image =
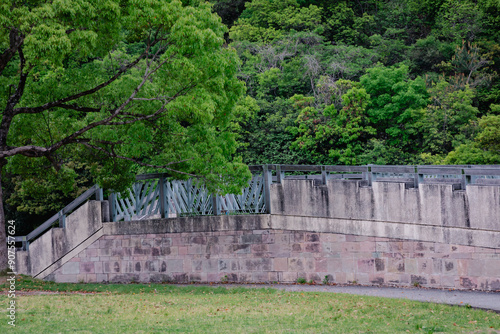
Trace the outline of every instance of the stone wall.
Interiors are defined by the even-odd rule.
[[[500,290],[500,185],[468,185],[466,190],[458,190],[451,184],[419,184],[419,188],[409,188],[406,183],[375,182],[369,187],[362,181],[328,180],[327,185],[317,185],[313,180],[285,180],[280,184],[271,184],[271,214],[259,215],[188,217],[125,222],[107,222],[102,213],[107,210],[106,202],[89,202],[69,216],[66,229],[52,229],[31,244],[29,252],[18,252],[18,271],[40,278],[62,282],[160,282],[164,281],[181,282],[276,282],[291,283],[302,277],[320,283],[326,275],[332,283],[345,284],[350,283],[406,286],[417,284],[428,287],[466,289]]]
[[[142,222],[145,234],[137,234],[137,222],[104,223],[104,235],[59,268],[46,278],[60,282],[207,282],[274,282],[291,283],[302,277],[320,284],[326,275],[332,283],[344,284],[348,283],[407,286],[418,284],[425,287],[467,289],[500,290],[500,249],[365,236],[359,236],[325,232],[321,233],[293,230],[264,228],[272,224],[272,215],[256,216],[228,216],[212,218],[212,222],[219,230],[202,230],[202,218],[185,218]],[[194,226],[198,226],[197,231],[185,232]]]

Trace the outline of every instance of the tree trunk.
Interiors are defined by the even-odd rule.
[[[2,178],[2,170],[4,163],[0,163],[0,272],[6,270],[8,267],[8,256],[7,245],[6,226],[6,222],[3,201],[3,197],[2,182],[1,184]]]

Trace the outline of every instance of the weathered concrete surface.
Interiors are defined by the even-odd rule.
[[[370,187],[363,181],[329,180],[327,185],[318,185],[312,180],[284,180],[282,185],[271,185],[271,215],[231,215],[161,219],[127,222],[102,222],[109,219],[101,211],[106,210],[106,204],[91,201],[67,218],[67,229],[53,228],[31,244],[29,253],[19,252],[18,271],[42,278],[63,282],[153,282],[157,281],[202,282],[226,280],[241,282],[293,282],[300,277],[319,282],[327,275],[331,282],[409,286],[413,284],[437,288],[500,290],[500,185],[473,185],[458,191],[453,184],[420,184],[417,190],[402,182],[376,182]]]
[[[268,229],[270,226],[270,215],[219,215],[221,216],[183,217],[171,219],[157,219],[126,222],[114,222],[103,224],[104,233],[108,235],[139,234],[173,233],[226,231],[243,230],[253,230]]]
[[[469,204],[470,212],[471,228],[478,228],[490,230],[500,230],[500,186],[471,185],[473,186],[467,186],[467,195]]]
[[[55,263],[61,260],[64,256],[102,228],[102,203],[97,201],[89,201],[76,210],[66,218],[66,228],[52,228],[30,244],[29,251],[29,259],[24,259],[22,252],[21,259],[17,268],[18,272],[36,277],[42,272]]]
[[[500,232],[452,227],[440,227],[440,226],[404,223],[396,223],[372,220],[345,219],[314,217],[306,217],[282,215],[272,215],[270,227],[273,229],[284,229],[298,231],[321,232],[339,233],[353,235],[393,238],[431,242],[450,243],[461,245],[483,247],[496,249],[500,249]]]
[[[418,189],[408,188],[405,183],[389,182],[374,182],[369,188],[364,181],[336,180],[331,178],[326,185],[315,185],[314,180],[284,180],[282,184],[271,184],[271,210],[272,214],[307,217],[320,217],[342,219],[367,220],[386,222],[480,229],[500,231],[500,186],[492,185],[475,185],[467,186],[467,190],[454,190],[454,184],[419,184]]]

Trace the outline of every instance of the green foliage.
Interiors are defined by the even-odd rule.
[[[478,123],[480,131],[479,133],[473,141],[459,146],[453,151],[449,153],[444,161],[445,163],[454,164],[500,164],[500,115],[488,115],[481,118]]]
[[[441,80],[429,89],[431,96],[431,103],[427,106],[421,119],[419,126],[425,134],[423,144],[424,151],[433,154],[444,154],[451,151],[455,147],[470,139],[474,133],[471,124],[478,113],[478,109],[472,106],[472,100],[474,96],[474,92],[467,86],[463,89],[457,89],[445,80]]]
[[[312,31],[320,29],[319,25],[321,21],[321,9],[315,5],[311,5],[307,7],[300,8],[296,0],[273,1],[263,0],[254,0],[245,4],[246,8],[236,23],[231,29],[230,34],[231,39],[238,41],[245,40],[253,42],[263,41],[264,42],[270,42],[277,38],[282,37],[284,33],[292,30],[297,31]]]
[[[436,20],[436,24],[437,28],[435,34],[441,38],[458,43],[464,39],[467,41],[471,42],[477,39],[483,30],[484,13],[477,5],[475,1],[465,0],[461,1],[447,0],[443,4],[440,12]]]
[[[3,113],[0,143],[2,161],[7,158],[7,171],[15,184],[9,203],[16,209],[34,213],[44,213],[64,207],[66,198],[73,198],[95,182],[108,189],[121,190],[129,185],[137,173],[167,171],[177,178],[196,176],[213,192],[239,192],[251,175],[240,158],[232,158],[238,146],[236,138],[242,124],[256,113],[257,107],[254,101],[242,97],[244,86],[236,77],[239,62],[235,49],[223,47],[225,28],[207,3],[196,1],[189,2],[149,0],[115,1],[60,0],[52,2],[29,2],[11,1],[9,5],[0,5],[0,53],[7,56],[1,59],[1,70],[0,107]],[[16,38],[23,41],[21,45],[14,45]]]
[[[298,136],[292,147],[309,153],[312,159],[319,164],[357,164],[359,161],[357,157],[362,151],[363,145],[371,136],[375,134],[375,129],[368,125],[369,121],[366,115],[365,110],[370,97],[363,88],[351,87],[342,97],[342,108],[338,111],[334,105],[330,105],[319,111],[315,108],[311,106],[303,107],[297,119],[298,127],[289,129]],[[307,99],[301,96],[295,96],[294,99],[296,105],[304,106]]]
[[[297,279],[297,283],[300,284],[306,284],[307,282],[306,278],[300,277],[298,278]]]
[[[362,86],[371,97],[370,101],[367,106],[367,114],[377,131],[377,138],[386,141],[390,146],[405,147],[414,146],[413,140],[418,139],[419,133],[413,124],[421,117],[419,110],[427,104],[428,95],[424,81],[419,76],[415,79],[410,79],[408,72],[408,66],[403,65],[389,68],[382,66],[377,66],[367,70],[367,73],[359,79]]]

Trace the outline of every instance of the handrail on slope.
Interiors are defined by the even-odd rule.
[[[99,185],[94,185],[66,206],[61,210],[31,232],[25,236],[18,236],[14,237],[16,242],[22,242],[22,249],[27,251],[29,248],[29,243],[51,228],[54,223],[59,219],[59,227],[65,228],[65,222],[67,214],[71,212],[85,202],[91,197],[95,195],[97,201],[103,201],[103,189],[98,186]]]

